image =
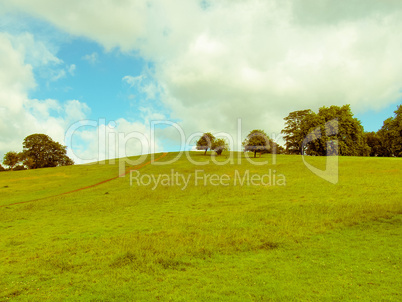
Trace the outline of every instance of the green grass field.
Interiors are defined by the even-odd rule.
[[[402,297],[401,259],[402,233],[402,160],[394,158],[339,157],[339,182],[335,185],[316,176],[305,167],[300,156],[277,155],[275,165],[270,155],[251,160],[256,162],[269,161],[268,165],[255,166],[242,155],[235,154],[234,162],[219,165],[209,161],[212,157],[190,152],[192,163],[185,156],[167,165],[147,165],[132,173],[144,181],[177,173],[190,179],[186,189],[179,183],[160,184],[153,191],[153,183],[138,185],[135,180],[130,187],[130,175],[88,189],[64,195],[59,194],[95,184],[119,175],[118,162],[0,173],[0,301],[139,301],[378,301],[400,301]],[[233,183],[238,175],[244,176],[247,170],[250,176],[276,175],[277,181],[282,174],[287,183],[243,185]],[[325,157],[309,157],[308,162],[318,167],[325,167]],[[215,185],[212,174],[223,177],[225,185]],[[167,162],[176,157],[177,153],[170,153],[157,162]],[[227,154],[215,159],[221,162],[227,160]],[[205,187],[203,180],[210,174]]]

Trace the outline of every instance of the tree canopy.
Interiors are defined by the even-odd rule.
[[[215,139],[215,138],[211,133],[207,132],[208,133],[204,133],[199,139],[196,144],[196,149],[199,150],[205,150],[205,153],[203,154],[206,154],[207,150],[210,149],[212,150],[212,147],[214,143]]]
[[[286,128],[281,132],[285,134],[286,145],[288,153],[298,153],[312,155],[337,155],[360,156],[369,155],[370,149],[366,142],[363,128],[359,120],[354,118],[349,105],[345,105],[341,107],[337,106],[323,107],[319,108],[319,112],[315,113],[310,110],[305,110],[293,112],[285,119]]]
[[[303,154],[302,144],[305,137],[305,134],[303,130],[303,123],[306,119],[314,113],[309,109],[307,110],[303,110],[291,112],[288,116],[284,118],[285,122],[285,128],[281,132],[284,136],[286,152],[290,154]]]
[[[71,165],[74,163],[66,154],[66,147],[57,142],[53,141],[48,135],[42,134],[33,134],[26,137],[23,142],[23,150],[22,155],[24,163],[28,168],[32,169],[48,167],[54,167],[58,166]]]
[[[246,152],[249,151],[254,152],[254,157],[256,157],[256,153],[259,152],[261,157],[261,153],[266,153],[272,150],[273,146],[272,141],[266,133],[262,130],[252,130],[243,142],[244,151]]]
[[[202,135],[197,142],[196,145],[197,150],[205,150],[204,156],[205,155],[208,149],[215,151],[217,155],[221,155],[223,151],[228,150],[229,150],[229,148],[228,144],[225,140],[221,138],[217,138],[209,132],[207,132]]]
[[[382,127],[378,132],[379,139],[380,139],[382,147],[383,148],[382,153],[385,156],[393,156],[402,157],[402,105],[398,105],[397,110],[394,111],[395,115],[394,117],[391,117],[385,120]]]
[[[8,151],[4,156],[3,160],[3,164],[7,166],[12,170],[13,170],[15,166],[19,163],[20,159],[20,157],[18,153],[13,151]]]
[[[388,156],[385,151],[382,145],[382,141],[380,135],[376,132],[366,132],[364,133],[367,144],[370,148],[370,151],[369,156]]]
[[[218,154],[216,155],[221,155],[223,151],[225,151],[229,150],[228,144],[224,139],[220,138],[219,139],[215,139],[212,145],[212,150],[213,150]]]

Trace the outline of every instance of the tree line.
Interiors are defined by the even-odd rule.
[[[244,151],[248,151],[253,152],[255,158],[257,153],[261,154],[266,153],[283,153],[284,150],[283,147],[274,142],[263,130],[252,130],[243,142]],[[208,150],[214,151],[217,155],[221,155],[223,151],[229,150],[229,145],[226,140],[221,138],[217,138],[209,132],[202,135],[196,143],[196,150],[205,150],[204,156]]]
[[[370,156],[374,156],[389,157],[393,156],[398,157],[402,157],[402,105],[399,105],[394,112],[395,116],[389,118],[385,120],[382,127],[379,131],[375,132],[369,132],[365,133],[365,137],[370,148]]]
[[[51,167],[72,165],[75,163],[66,154],[66,147],[57,142],[53,141],[48,135],[42,134],[33,134],[26,137],[23,142],[23,152],[18,152],[12,151],[8,152],[4,155],[3,164],[8,167],[8,170],[16,171],[17,170],[33,169]],[[6,169],[0,165],[0,171],[5,171]]]
[[[350,156],[389,156],[402,157],[402,105],[398,105],[394,116],[387,119],[380,130],[376,132],[365,132],[359,120],[354,117],[349,105],[340,106],[320,107],[317,114],[310,109],[291,112],[285,119],[285,127],[281,132],[285,141],[285,148],[277,144],[262,130],[252,130],[243,142],[243,152],[253,152],[255,158],[257,153],[264,153],[312,155],[317,156],[333,155]],[[205,150],[205,155],[208,149],[214,151],[219,155],[225,150],[228,150],[228,143],[222,139],[217,139],[209,132],[203,134],[196,144],[197,150]]]
[[[317,114],[310,109],[291,112],[285,119],[285,127],[281,132],[285,141],[285,148],[275,142],[261,129],[252,130],[242,143],[244,152],[253,152],[255,158],[257,153],[261,154],[265,153],[313,155],[318,156],[332,155],[357,156],[402,157],[402,105],[398,105],[393,116],[385,120],[382,127],[376,132],[365,132],[359,120],[354,118],[349,105],[340,106],[320,107]],[[6,153],[3,160],[3,165],[7,166],[9,170],[20,170],[71,165],[75,164],[66,154],[66,147],[55,141],[45,134],[32,134],[24,139],[22,152],[11,151]],[[229,145],[226,140],[214,136],[209,132],[205,132],[196,143],[197,150],[204,150],[206,155],[208,150],[214,151],[217,155],[221,155],[223,151],[229,150]],[[0,163],[0,171],[6,170]]]

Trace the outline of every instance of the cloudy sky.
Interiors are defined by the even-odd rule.
[[[402,0],[354,0],[342,1],[320,0],[222,0],[218,1],[196,0],[102,0],[52,0],[0,0],[0,158],[9,150],[21,151],[23,138],[32,133],[45,133],[69,147],[69,155],[79,162],[163,150],[179,150],[182,135],[191,144],[200,132],[227,133],[233,136],[235,145],[253,129],[263,129],[273,137],[283,128],[283,118],[291,111],[306,109],[316,110],[322,106],[350,104],[353,112],[361,121],[366,131],[377,131],[401,102],[402,70]],[[154,125],[151,121],[168,121]]]

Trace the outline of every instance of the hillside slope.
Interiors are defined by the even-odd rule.
[[[226,300],[230,301],[261,300],[323,299],[336,300],[352,299],[377,300],[381,298],[395,300],[399,299],[402,197],[399,181],[402,177],[402,162],[397,158],[339,157],[339,182],[334,186],[310,172],[303,163],[300,156],[277,155],[276,161],[269,155],[249,160],[242,154],[235,153],[233,163],[218,164],[229,160],[227,156],[212,157],[193,152],[190,159],[183,156],[174,161],[178,153],[170,153],[155,164],[144,165],[131,173],[120,179],[118,162],[37,170],[0,173],[0,256],[0,300],[32,301],[45,298],[53,300],[166,300],[189,301]],[[310,163],[318,167],[325,167],[325,158],[307,158]],[[59,195],[112,179],[105,183],[69,194]],[[259,167],[252,162],[269,162]]]

